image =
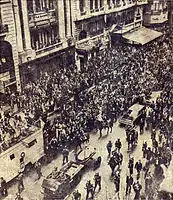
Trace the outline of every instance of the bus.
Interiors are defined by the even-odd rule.
[[[43,127],[41,124],[37,129],[14,145],[4,151],[3,150],[0,154],[0,176],[2,177],[8,182],[18,176],[19,172],[23,172],[26,168],[27,165],[32,164],[41,159],[44,155],[44,148],[43,131]]]

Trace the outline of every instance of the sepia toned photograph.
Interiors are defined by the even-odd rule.
[[[173,54],[173,0],[0,0],[0,200],[173,200]]]

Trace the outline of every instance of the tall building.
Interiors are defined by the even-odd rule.
[[[153,25],[161,24],[167,21],[168,21],[168,1],[166,0],[149,0],[148,3],[148,4],[145,9],[144,16],[144,24],[148,26]]]
[[[3,70],[1,74],[1,86],[2,90],[10,84],[16,85],[18,90],[19,90],[30,81],[37,80],[42,72],[47,71],[53,71],[60,67],[69,66],[75,62],[79,70],[83,68],[87,60],[91,57],[97,54],[98,51],[107,47],[111,44],[111,40],[117,40],[125,34],[132,31],[140,28],[143,24],[143,11],[149,0],[10,0],[0,0],[1,16],[1,33],[2,42],[6,42],[10,46],[11,44],[11,57],[10,61],[15,63],[13,65],[9,64],[11,70],[5,70],[5,67],[1,67]],[[1,66],[5,65],[3,55],[1,52]]]
[[[12,2],[7,0],[1,0],[0,3],[0,93],[4,93],[7,88],[15,89],[17,85],[20,89],[20,80],[18,64],[18,45],[16,39],[16,30],[17,30],[15,18],[14,13],[16,8],[14,7]]]
[[[74,45],[72,37],[72,12],[70,4],[71,0],[61,0],[63,1],[55,0],[18,0],[18,6],[20,18],[21,28],[19,33],[22,37],[23,40],[20,40],[22,51],[20,55],[20,65],[21,81],[24,85],[30,81],[35,80],[40,77],[40,73],[46,70],[50,70],[54,71],[58,66],[69,65],[74,62],[73,56],[74,54]]]

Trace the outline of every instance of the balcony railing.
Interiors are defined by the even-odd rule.
[[[15,83],[16,82],[16,78],[14,77],[12,78],[8,79],[10,80],[3,81],[4,88],[5,87],[6,87]]]
[[[149,3],[148,2],[148,0],[137,0],[137,5],[141,5]]]
[[[36,55],[38,55],[46,52],[50,52],[50,51],[55,49],[58,48],[62,47],[62,42],[61,42],[54,44],[47,47],[46,47],[36,50]]]
[[[4,25],[0,24],[0,35],[4,34],[8,32],[8,25]]]
[[[115,12],[121,12],[119,11],[124,10],[130,8],[134,6],[136,6],[137,2],[137,0],[126,1],[125,0],[123,1],[118,1],[118,2],[114,4],[108,5],[105,7],[103,7],[95,9],[91,9],[86,12],[87,13],[81,12],[80,11],[76,13],[75,20],[76,21],[82,20],[88,18],[95,16],[106,14],[109,14]],[[149,1],[147,0],[138,0],[139,1],[143,2],[141,3],[143,4]]]

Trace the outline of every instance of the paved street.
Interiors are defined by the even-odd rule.
[[[117,138],[121,138],[122,146],[121,152],[123,153],[123,161],[121,169],[121,175],[120,173],[121,178],[120,187],[120,200],[129,199],[129,200],[134,198],[134,194],[133,189],[130,198],[125,197],[126,180],[128,160],[129,153],[127,153],[127,143],[125,137],[125,130],[119,127],[118,123],[119,122],[115,123],[113,128],[113,132],[107,136],[104,129],[103,133],[103,137],[100,139],[98,139],[99,135],[98,133],[92,133],[90,138],[89,146],[96,147],[97,156],[101,156],[102,160],[101,167],[94,171],[90,169],[82,175],[82,179],[77,188],[82,195],[82,199],[86,199],[85,198],[86,193],[84,188],[87,180],[91,180],[92,183],[94,183],[93,179],[96,172],[99,172],[102,177],[102,189],[99,193],[96,191],[95,199],[100,200],[116,199],[115,189],[115,185],[111,180],[111,172],[110,168],[108,164],[108,156],[106,148],[106,145],[110,139],[113,144],[113,148],[115,142]],[[30,172],[28,176],[24,178],[25,189],[22,193],[23,198],[27,200],[27,199],[32,200],[42,200],[43,198],[42,190],[41,185],[43,178],[47,176],[52,170],[56,166],[61,169],[62,163],[62,155],[59,155],[56,159],[46,166],[42,166],[43,177],[39,180],[37,180],[37,176],[34,171]],[[151,146],[150,133],[146,131],[144,134],[139,136],[138,142],[138,146],[132,154],[134,157],[134,163],[140,159],[142,160],[142,150],[141,152],[143,141],[147,141],[148,145]],[[13,195],[17,192],[17,184],[15,184],[9,189],[9,193],[13,196],[10,196],[5,199],[13,199],[14,197]],[[141,177],[143,189],[141,194],[144,193],[144,182],[142,177],[143,173]],[[74,153],[73,150],[70,154],[70,159],[74,159]],[[136,172],[134,169],[134,180],[136,180]],[[71,200],[73,196],[69,196],[66,200]]]

